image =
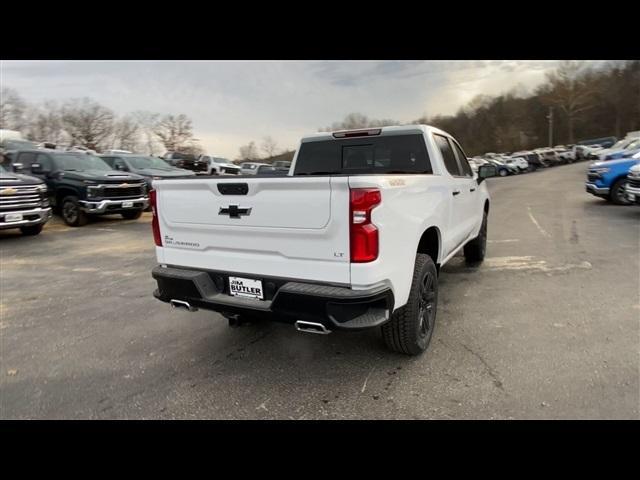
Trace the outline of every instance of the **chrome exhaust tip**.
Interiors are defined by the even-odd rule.
[[[173,308],[182,309],[186,310],[190,312],[195,312],[199,309],[191,306],[188,302],[180,300],[172,299],[171,298],[170,303]]]
[[[329,330],[323,325],[324,324],[299,320],[294,323],[296,330],[303,332],[319,334],[326,335],[332,332]]]

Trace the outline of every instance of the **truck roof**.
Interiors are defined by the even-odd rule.
[[[370,127],[344,130],[340,130],[329,132],[319,132],[303,136],[300,142],[309,142],[336,139],[335,135],[369,131],[381,131],[373,135],[377,136],[396,135],[402,134],[430,132],[448,135],[449,134],[435,127],[422,124],[411,124],[409,125],[405,125],[378,127]]]

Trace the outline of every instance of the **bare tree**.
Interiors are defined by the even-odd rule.
[[[239,152],[239,159],[245,161],[253,161],[259,158],[256,146],[254,140],[245,145],[240,147]]]
[[[92,149],[101,149],[112,134],[114,121],[114,115],[112,111],[107,108],[88,98],[70,100],[63,105],[62,110],[61,119],[63,127],[70,137],[73,144],[77,144]]]
[[[595,106],[594,89],[590,87],[584,78],[584,62],[565,61],[557,69],[546,75],[549,83],[547,91],[543,94],[543,98],[548,104],[556,106],[566,115],[569,138],[569,143],[574,143],[574,122],[580,115]]]
[[[168,151],[174,151],[182,146],[193,136],[191,120],[184,114],[178,115],[166,115],[157,121],[154,126],[154,132]]]
[[[140,127],[136,120],[130,115],[122,118],[114,123],[113,133],[112,148],[119,148],[125,150],[133,151],[137,150],[140,138]]]
[[[47,141],[55,143],[61,143],[66,135],[64,131],[62,123],[61,108],[56,102],[50,101],[45,101],[41,106],[27,108],[27,112],[26,117],[28,125],[25,129],[27,138],[33,141]]]
[[[14,89],[6,87],[2,87],[0,91],[0,129],[21,130],[25,127],[25,111],[27,107],[26,103]]]
[[[159,141],[155,133],[156,125],[159,119],[159,114],[146,111],[136,111],[131,114],[136,121],[139,127],[142,139],[142,143],[144,144],[143,150],[146,150],[147,154],[154,155],[157,153],[161,153],[163,146]]]
[[[261,147],[262,151],[266,154],[266,158],[271,158],[276,155],[278,151],[278,147],[276,141],[270,136],[266,136],[263,140]]]

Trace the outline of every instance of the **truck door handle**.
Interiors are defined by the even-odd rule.
[[[475,188],[471,188],[470,191],[470,192],[474,192],[476,189]]]
[[[455,196],[461,193],[459,190],[455,190],[452,192],[453,196]]]

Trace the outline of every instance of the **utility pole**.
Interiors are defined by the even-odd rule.
[[[553,107],[549,107],[549,113],[547,116],[548,121],[549,125],[549,134],[548,132],[549,140],[549,148],[553,147]]]

